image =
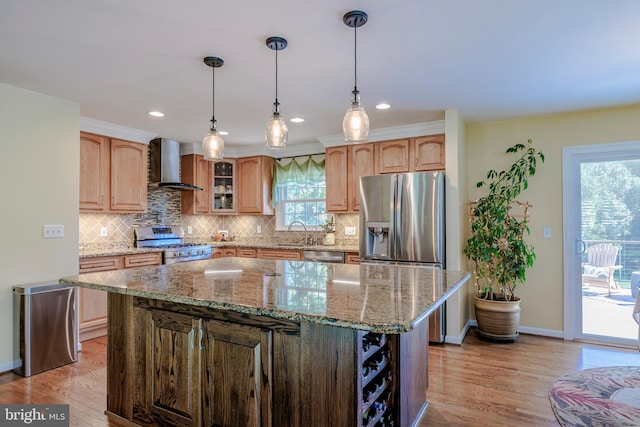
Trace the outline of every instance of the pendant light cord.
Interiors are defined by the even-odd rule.
[[[212,67],[212,111],[211,130],[215,130],[215,67]]]
[[[275,87],[276,91],[275,92],[275,96],[276,112],[279,112],[278,105],[278,54],[278,49],[276,49],[275,54]]]
[[[358,93],[357,92],[357,27],[354,27],[354,92]]]

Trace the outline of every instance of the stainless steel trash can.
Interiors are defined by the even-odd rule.
[[[14,359],[22,362],[14,370],[17,374],[27,377],[61,366],[77,361],[77,346],[78,338],[77,315],[77,287],[48,282],[28,285],[13,286],[14,326]]]

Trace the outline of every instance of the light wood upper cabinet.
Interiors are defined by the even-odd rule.
[[[399,139],[397,140],[386,141],[373,144],[375,148],[376,170],[377,175],[378,174],[410,172],[411,158],[410,139]]]
[[[80,211],[87,212],[101,212],[134,213],[146,211],[147,203],[147,145],[123,140],[113,139],[103,136],[81,132],[80,139]]]
[[[414,163],[414,170],[417,171],[445,170],[445,135],[442,134],[413,138],[412,142]]]
[[[359,177],[374,174],[374,143],[327,148],[325,155],[326,159],[326,204],[328,212],[335,212],[350,213],[359,211]]]
[[[80,188],[80,211],[104,211],[108,210],[109,202],[110,168],[110,161],[109,138],[102,136],[83,132],[80,135],[80,180],[79,184]]]
[[[274,210],[271,204],[271,193],[273,174],[273,158],[262,156],[255,156],[253,157],[241,158],[237,160],[237,176],[238,184],[236,197],[238,213],[272,215],[274,214]]]
[[[348,159],[348,146],[335,147],[327,148],[325,154],[326,193],[326,206],[327,212],[345,212],[349,209],[348,200],[348,188],[347,179],[348,173],[347,169]]]
[[[359,212],[359,182],[361,176],[369,176],[375,174],[374,143],[367,144],[358,144],[350,147],[348,165],[348,190],[349,212]]]
[[[211,212],[219,214],[232,214],[236,213],[236,204],[235,200],[236,194],[236,165],[235,160],[229,159],[211,163]]]
[[[147,205],[147,145],[143,144],[120,140],[111,139],[111,210],[125,212],[142,212],[146,211]]]
[[[204,190],[184,191],[181,195],[181,212],[184,214],[206,214],[210,213],[211,200],[210,196],[211,192],[210,162],[206,160],[200,155],[191,154],[189,155],[181,156],[181,178],[182,182],[195,185]]]

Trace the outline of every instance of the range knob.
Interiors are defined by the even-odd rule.
[[[187,256],[190,256],[194,253],[190,250],[187,251]]]

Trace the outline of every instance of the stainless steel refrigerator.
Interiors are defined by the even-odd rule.
[[[443,269],[445,264],[445,229],[444,174],[440,172],[418,172],[412,173],[390,174],[360,177],[360,258],[363,263],[391,263],[416,265],[426,268]],[[444,314],[444,305],[430,316],[430,342],[443,342],[445,333]]]

